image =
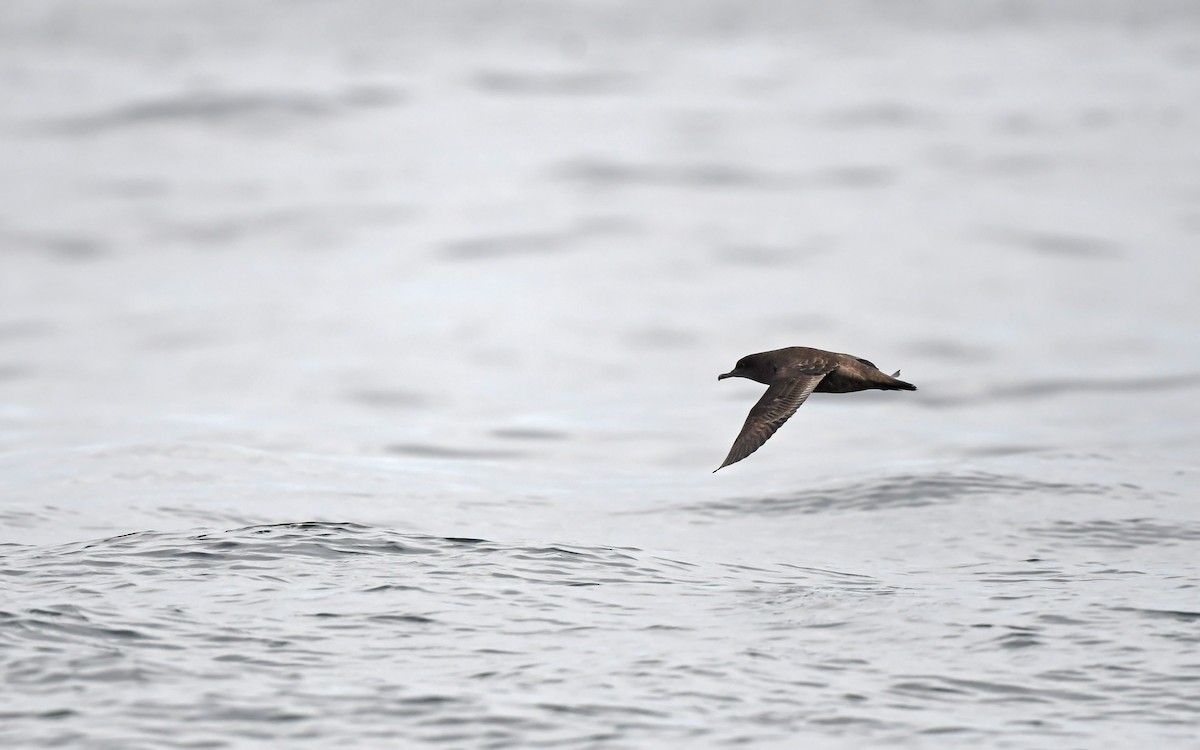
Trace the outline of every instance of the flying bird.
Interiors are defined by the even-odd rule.
[[[733,370],[718,376],[718,380],[733,377],[744,377],[769,386],[750,412],[726,459],[715,471],[742,460],[758,449],[789,419],[813,392],[844,393],[873,389],[890,390],[917,390],[914,385],[898,379],[899,370],[890,376],[881,371],[870,361],[850,355],[803,347],[789,347],[781,349],[748,355],[740,359]]]

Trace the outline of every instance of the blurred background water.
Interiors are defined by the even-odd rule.
[[[1200,11],[1190,2],[509,2],[6,0],[0,13],[0,743],[12,748],[497,747],[1196,747],[1200,706],[1200,517],[1195,488],[1200,441]],[[714,475],[761,385],[715,379],[744,354],[791,344],[853,352],[919,385],[918,393],[817,394],[759,453]]]

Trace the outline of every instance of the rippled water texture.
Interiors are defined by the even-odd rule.
[[[460,3],[6,0],[0,11],[0,746],[15,748],[862,748],[1196,748],[1200,721],[1200,307],[1200,14],[1181,2],[1039,3],[594,2]],[[744,354],[787,345],[811,345],[863,355],[921,390],[815,396],[756,454],[713,475],[762,386],[715,378]]]

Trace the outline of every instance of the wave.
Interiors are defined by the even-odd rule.
[[[898,474],[865,481],[857,481],[816,489],[811,489],[780,496],[758,497],[735,497],[730,499],[683,506],[682,510],[705,515],[770,515],[811,514],[832,511],[865,511],[918,507],[957,501],[977,496],[1045,493],[1055,495],[1106,495],[1113,490],[1107,485],[1088,483],[1048,482],[1014,475],[980,472],[938,472],[929,474]]]

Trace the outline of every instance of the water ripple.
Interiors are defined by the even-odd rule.
[[[578,96],[626,92],[634,88],[635,79],[622,73],[606,71],[561,72],[501,70],[486,70],[478,73],[473,80],[475,87],[486,92],[503,95]]]
[[[933,407],[973,405],[1001,400],[1029,400],[1090,393],[1108,393],[1123,394],[1146,392],[1163,392],[1192,389],[1200,384],[1200,373],[1179,373],[1175,374],[1108,378],[1067,378],[1038,380],[1008,384],[991,388],[975,394],[931,393],[918,396],[912,403]]]
[[[918,507],[957,501],[970,497],[1000,494],[1011,495],[1043,492],[1058,495],[1105,495],[1112,489],[1104,484],[1048,482],[1018,476],[978,472],[939,472],[926,474],[900,474],[867,481],[855,481],[826,488],[806,490],[784,496],[760,497],[739,497],[687,506],[682,509],[704,515],[761,515],[810,514],[831,511],[867,511],[892,508]]]
[[[1200,541],[1200,523],[1169,523],[1143,518],[1132,519],[1077,521],[1059,520],[1050,524],[1032,527],[1027,530],[1030,535],[1072,543],[1087,547],[1110,548],[1132,548],[1140,546]]]
[[[1170,722],[1196,711],[1195,672],[1158,669],[1144,657],[1153,642],[1134,645],[1094,634],[1122,617],[1178,648],[1194,648],[1195,611],[1121,603],[1067,614],[992,610],[1008,622],[972,624],[978,613],[931,606],[922,593],[865,575],[793,564],[695,563],[630,548],[403,533],[360,524],[307,522],[210,531],[149,531],[59,546],[8,545],[0,550],[5,596],[0,613],[0,709],[10,741],[29,748],[82,742],[68,728],[82,717],[106,715],[103,725],[87,719],[91,747],[189,747],[259,741],[292,747],[325,747],[341,736],[394,746],[498,747],[703,746],[777,741],[805,728],[886,736],[940,733],[988,739],[990,730],[971,718],[980,710],[1013,723],[1036,717],[1046,732],[1079,711],[1113,710],[1137,687],[1138,707]],[[1065,668],[1032,675],[1005,661],[986,671],[961,666],[976,653],[992,661],[1042,647],[1053,639],[1124,668],[1118,679]],[[964,575],[999,593],[1078,584],[1080,575],[1044,566],[1006,573],[994,566],[972,566]],[[972,475],[930,487],[1034,487],[1011,477]],[[934,665],[956,640],[958,657],[942,671]],[[865,500],[871,491],[843,488]],[[876,628],[892,621],[886,638]]]
[[[324,94],[274,91],[250,92],[194,92],[130,103],[96,113],[62,118],[45,122],[40,126],[48,133],[70,136],[87,136],[138,127],[199,123],[212,126],[280,124],[290,124],[311,119],[329,117],[360,109],[394,106],[404,99],[396,90],[380,87],[357,87],[345,91]]]

